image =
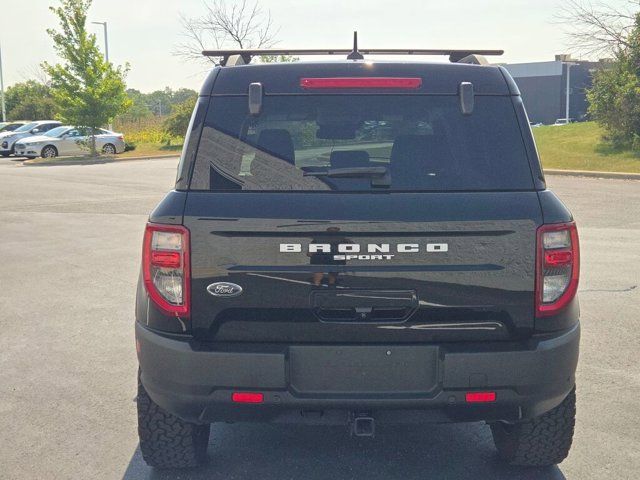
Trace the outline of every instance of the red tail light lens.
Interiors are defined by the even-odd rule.
[[[558,267],[563,266],[570,265],[572,261],[572,253],[570,250],[562,251],[545,251],[545,255],[544,262],[545,267]]]
[[[175,316],[188,317],[190,304],[190,266],[189,243],[189,230],[182,226],[164,225],[148,223],[145,232],[143,244],[143,275],[145,287],[151,299],[163,313]]]
[[[354,88],[401,89],[416,89],[420,87],[422,83],[422,79],[418,77],[403,78],[397,77],[327,77],[323,78],[300,78],[300,86],[305,89],[331,89]]]
[[[156,267],[173,268],[173,269],[180,268],[182,263],[182,256],[180,252],[153,251],[151,251],[151,264]]]
[[[575,223],[570,223],[543,225],[537,230],[536,290],[536,316],[541,317],[554,315],[568,305],[577,292],[579,276],[579,243],[577,229]]]

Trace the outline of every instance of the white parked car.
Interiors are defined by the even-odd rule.
[[[46,158],[51,158],[59,156],[79,155],[88,153],[90,149],[90,143],[91,139],[88,128],[67,126],[61,126],[47,132],[43,135],[27,137],[21,140],[15,147],[16,155],[31,158],[39,156]],[[125,143],[123,134],[102,129],[98,129],[95,136],[97,151],[108,154],[117,154],[125,151]]]
[[[20,127],[13,131],[0,133],[0,155],[6,157],[14,153],[16,142],[25,138],[35,135],[41,135],[63,124],[58,121],[46,120],[44,121],[37,121],[28,123]]]
[[[568,123],[573,123],[574,119],[572,118],[566,119],[568,118],[558,118],[553,125],[554,126],[562,126],[570,124]]]

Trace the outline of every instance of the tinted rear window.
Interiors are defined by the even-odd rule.
[[[473,115],[461,115],[458,96],[405,95],[273,95],[264,97],[262,112],[258,117],[249,115],[246,96],[212,97],[198,151],[190,188],[196,190],[236,191],[240,190],[331,191],[436,191],[533,189],[533,183],[522,138],[511,99],[505,96],[476,96]],[[385,169],[389,176],[386,186],[376,186],[371,179]],[[336,173],[346,173],[347,169],[360,178],[340,178]]]

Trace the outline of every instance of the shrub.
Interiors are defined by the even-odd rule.
[[[119,117],[114,120],[114,129],[119,132],[123,133],[125,137],[125,141],[136,144],[162,144],[181,143],[183,138],[170,136],[163,128],[163,123],[166,117],[154,116],[135,120],[124,117]]]
[[[164,130],[169,137],[178,137],[184,139],[187,131],[191,116],[196,104],[197,96],[193,96],[174,107],[171,115],[164,121],[163,126]]]
[[[588,92],[589,112],[596,121],[604,127],[611,142],[617,147],[633,148],[637,150],[640,146],[640,13],[636,17],[634,27],[629,34],[627,40],[628,46],[617,53],[615,62],[595,74],[592,88]]]

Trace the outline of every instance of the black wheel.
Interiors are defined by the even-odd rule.
[[[107,144],[103,146],[102,151],[103,153],[111,155],[115,155],[117,153],[116,151],[116,147],[112,144]]]
[[[142,455],[146,463],[150,466],[158,468],[182,468],[195,467],[205,462],[210,430],[210,425],[199,425],[187,422],[165,411],[151,400],[138,378],[138,390],[137,401],[139,438]]]
[[[571,446],[574,431],[576,408],[575,388],[560,405],[542,415],[531,420],[511,425],[500,423],[496,423],[491,425],[494,442],[501,458],[512,465],[529,466],[548,466],[560,463],[567,457]]]
[[[41,154],[42,158],[53,158],[58,156],[58,152],[56,148],[53,146],[50,145],[46,146],[42,149]]]
[[[9,157],[10,155],[10,153],[1,153],[0,155],[3,157]]]

